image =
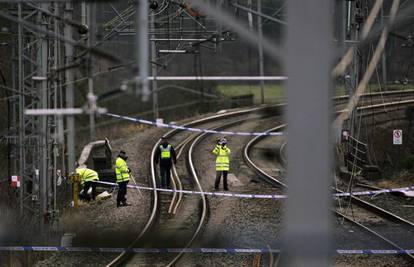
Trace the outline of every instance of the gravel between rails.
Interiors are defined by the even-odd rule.
[[[357,267],[398,267],[409,267],[413,265],[406,262],[402,262],[399,256],[390,255],[384,256],[386,255],[338,255],[333,258],[336,267],[350,267],[348,266]]]
[[[385,246],[383,242],[364,231],[355,225],[347,221],[342,222],[337,216],[335,223],[335,243],[334,245],[336,249],[395,249],[390,246]],[[332,261],[336,267],[354,266],[363,267],[386,267],[397,266],[405,267],[412,266],[412,264],[404,259],[400,256],[391,255],[387,256],[383,255],[339,255],[337,254],[333,256]]]

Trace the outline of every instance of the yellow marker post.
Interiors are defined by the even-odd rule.
[[[77,208],[78,206],[78,199],[79,189],[79,185],[81,181],[81,178],[79,174],[75,173],[70,175],[69,178],[72,184],[72,190],[73,196],[74,208]]]

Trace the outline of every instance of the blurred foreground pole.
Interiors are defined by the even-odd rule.
[[[294,266],[319,267],[328,266],[330,262],[332,233],[331,228],[331,204],[332,200],[330,187],[332,174],[331,116],[330,79],[330,73],[333,43],[332,17],[331,0],[315,0],[311,1],[291,0],[288,3],[287,52],[286,66],[288,78],[287,87],[288,105],[287,110],[288,132],[288,188],[287,213],[282,260],[285,266]]]
[[[136,61],[138,65],[135,80],[138,91],[136,92],[142,94],[142,100],[147,101],[150,95],[148,79],[148,65],[149,53],[148,20],[148,1],[137,1],[136,4],[135,27],[136,27]],[[141,91],[138,90],[141,88]]]

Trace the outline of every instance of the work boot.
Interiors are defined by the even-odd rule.
[[[229,191],[229,188],[224,188],[224,191]]]
[[[124,202],[123,201],[122,206],[130,206],[132,205],[126,202]]]
[[[117,206],[118,208],[121,207],[121,203],[119,202],[117,202]]]

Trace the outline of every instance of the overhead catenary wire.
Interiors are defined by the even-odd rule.
[[[397,16],[391,21],[391,15],[387,16],[389,19],[385,25],[388,27],[389,31],[390,32],[398,28],[402,28],[414,22],[414,1],[413,3],[405,8],[400,10]],[[371,30],[366,38],[355,43],[356,48],[357,47],[362,47],[367,45],[373,40],[380,37],[383,31],[383,28],[379,27],[371,29]]]
[[[119,63],[123,62],[121,59],[114,55],[100,50],[96,48],[87,46],[81,43],[58,34],[52,31],[46,30],[41,27],[34,24],[10,15],[3,11],[0,11],[0,16],[6,19],[22,25],[23,26],[31,29],[39,33],[45,34],[47,36],[58,39],[58,40],[69,44],[77,48],[82,49],[95,55],[106,59],[112,62]]]
[[[365,90],[366,86],[370,80],[373,73],[380,59],[381,55],[385,48],[385,44],[388,37],[389,29],[389,25],[386,25],[383,30],[380,39],[365,73],[364,74],[362,79],[359,83],[355,92],[350,99],[345,109],[335,120],[333,125],[336,131],[336,137],[339,137],[342,127],[343,122],[348,119],[350,115],[356,106],[359,101],[360,97]],[[398,11],[400,0],[394,0],[391,7],[390,16],[390,22],[393,22],[395,18]]]
[[[378,15],[381,8],[383,4],[383,0],[377,0],[372,8],[370,13],[365,23],[364,23],[360,39],[362,39],[360,41],[364,40],[368,35],[375,21],[375,19]],[[340,62],[335,66],[331,74],[334,78],[344,74],[345,71],[348,66],[351,63],[356,47],[355,45],[350,47],[342,58]]]
[[[258,34],[254,32],[251,32],[247,29],[225,12],[217,8],[206,2],[199,0],[194,0],[194,6],[198,7],[204,12],[221,22],[234,31],[238,33],[240,37],[241,37],[253,45],[256,45],[258,38]],[[280,60],[284,54],[281,53],[282,49],[277,45],[271,41],[267,38],[263,37],[262,42],[263,40],[263,49],[267,52],[269,57],[275,60]]]
[[[358,174],[356,171],[357,165],[357,161],[359,149],[358,148],[359,143],[355,143],[355,154],[353,157],[351,176],[348,183],[347,192],[351,194],[353,193],[353,183],[355,178]],[[353,217],[354,215],[354,211],[352,205],[352,198],[349,198],[349,200],[344,214],[347,214],[348,210],[351,209],[351,213]],[[359,121],[357,130],[356,139],[359,140],[362,120],[362,114],[359,114]],[[342,219],[345,220],[345,218]]]
[[[30,2],[26,1],[25,5],[26,4],[31,7],[47,15],[63,22],[79,29],[84,29],[86,26],[74,20],[70,20],[54,14],[53,13],[49,11],[39,7]]]
[[[256,11],[248,7],[243,6],[239,4],[236,2],[232,2],[231,5],[235,7],[240,9],[249,13],[256,14],[254,15],[259,16],[265,18],[266,20],[276,22],[285,26],[287,26],[287,24],[286,22],[272,16],[267,15],[261,12]]]

